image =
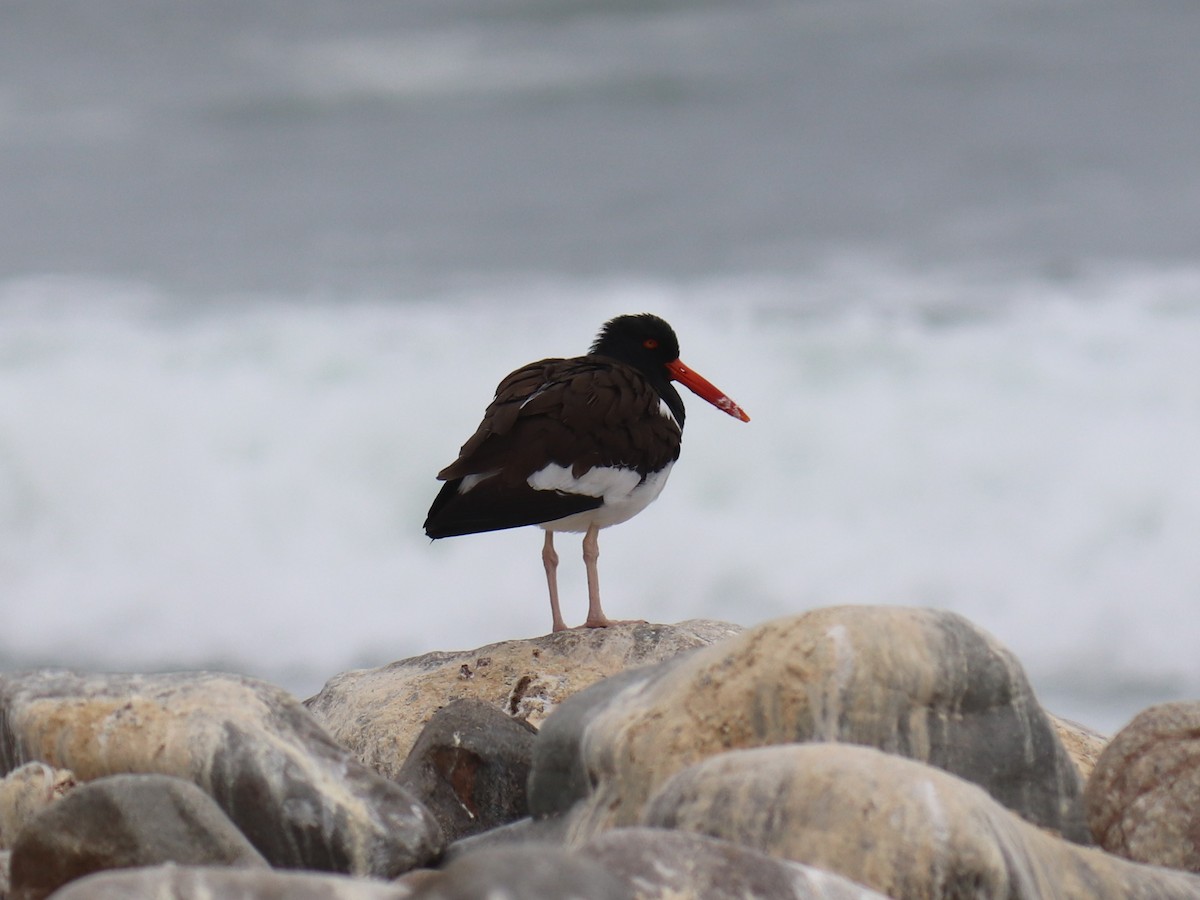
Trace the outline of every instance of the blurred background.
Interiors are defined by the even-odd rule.
[[[1049,709],[1109,731],[1150,703],[1200,693],[1200,258],[1200,7],[1191,0],[971,0],[636,0],[220,0],[183,6],[163,0],[53,0],[0,6],[0,667],[59,665],[90,669],[223,668],[267,678],[305,697],[342,669],[546,632],[550,619],[535,529],[429,543],[420,531],[439,469],[455,457],[504,373],[533,358],[583,353],[601,322],[619,312],[657,311],[677,328],[685,361],[737,399],[754,419],[744,426],[692,399],[682,460],[655,506],[605,535],[601,573],[609,615],[663,621],[710,616],[746,625],[815,607],[849,603],[928,605],[963,612],[1014,650]],[[567,621],[582,622],[587,600],[577,541],[563,539],[560,578]]]

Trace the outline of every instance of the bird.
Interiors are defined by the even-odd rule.
[[[679,454],[686,409],[673,383],[679,383],[724,412],[746,423],[750,417],[729,397],[680,361],[679,343],[672,326],[656,315],[644,313],[614,317],[603,325],[585,356],[541,359],[514,370],[500,382],[477,430],[462,446],[458,457],[436,475],[443,483],[423,523],[426,536],[435,539],[534,525],[545,529],[542,557],[550,599],[553,633],[568,630],[561,612],[557,582],[558,555],[554,547],[555,532],[584,532],[582,547],[588,587],[588,612],[584,627],[597,628],[617,624],[603,613],[598,578],[599,530],[631,519],[658,497]]]

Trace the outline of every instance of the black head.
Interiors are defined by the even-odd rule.
[[[681,398],[671,383],[672,377],[667,366],[679,360],[679,341],[669,323],[652,314],[621,315],[604,324],[588,353],[612,358],[638,369],[646,378],[666,404],[681,427],[685,418],[685,410]]]
[[[750,417],[732,400],[716,387],[680,361],[678,340],[672,329],[662,318],[649,314],[619,316],[605,323],[590,350],[591,354],[612,358],[638,369],[658,392],[682,429],[684,419],[684,406],[671,381],[678,382],[725,413],[747,423]]]
[[[609,357],[633,366],[653,378],[667,377],[666,365],[678,359],[680,354],[678,340],[671,326],[661,318],[651,314],[620,315],[604,324],[590,349],[591,354]]]

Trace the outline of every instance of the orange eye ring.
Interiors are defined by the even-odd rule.
[[[654,338],[646,338],[643,342],[643,348],[650,350],[654,350],[658,348],[659,344],[658,340]]]

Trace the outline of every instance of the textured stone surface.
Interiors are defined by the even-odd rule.
[[[1134,863],[1054,837],[1011,813],[978,787],[934,767],[865,747],[829,744],[806,744],[734,751],[712,757],[672,777],[647,805],[642,824],[702,833],[841,874],[889,896],[914,900],[963,897],[978,900],[1177,900],[1200,897],[1200,877]]]
[[[567,817],[556,816],[547,818],[526,818],[461,839],[449,845],[442,859],[443,864],[485,848],[537,845],[565,845],[568,822]]]
[[[1108,737],[1079,723],[1050,714],[1049,718],[1061,742],[1078,770],[1081,782],[1085,784],[1090,777],[1100,755],[1109,742]]]
[[[593,773],[588,767],[584,746],[594,719],[622,708],[620,699],[627,690],[635,697],[649,691],[655,683],[668,675],[676,665],[683,665],[682,660],[669,660],[657,664],[628,670],[591,685],[562,705],[543,724],[534,746],[534,758],[528,790],[528,802],[532,815],[540,819],[561,815],[591,796],[595,786]]]
[[[36,759],[71,770],[84,781],[117,773],[155,773],[180,776],[205,790],[272,865],[392,877],[436,857],[444,845],[437,823],[410,792],[367,769],[330,738],[296,700],[279,688],[245,677],[206,673],[150,675],[81,675],[55,670],[0,675],[0,772]]]
[[[355,753],[359,760],[389,778],[396,778],[419,733],[436,710],[459,698],[478,698],[537,727],[563,699],[597,681],[622,670],[670,658],[686,650],[711,644],[741,631],[737,625],[695,619],[675,625],[628,623],[601,629],[576,629],[531,639],[506,641],[469,651],[431,653],[378,668],[344,673],[330,680],[318,694],[304,703],[335,739]]]
[[[1114,737],[1099,759],[1085,792],[1088,821],[1098,843],[1110,852],[1133,860],[1200,872],[1200,702],[1175,702],[1152,707],[1139,714]]]
[[[961,616],[944,611],[887,607],[834,607],[771,622],[670,663],[626,674],[622,683],[603,683],[574,697],[545,723],[537,740],[529,803],[536,816],[561,811],[581,794],[587,797],[572,813],[575,842],[609,827],[634,824],[647,797],[672,774],[695,762],[728,749],[804,741],[835,741],[864,745],[930,763],[985,787],[996,798],[1033,822],[1083,842],[1090,839],[1083,821],[1079,775],[1032,693],[1020,665],[1009,652]]]
[[[413,892],[413,900],[634,900],[632,889],[625,881],[611,874],[598,864],[578,855],[551,846],[482,849],[455,861],[440,872],[430,877]]]
[[[135,870],[115,871],[92,875],[73,882],[53,895],[53,900],[189,900],[408,900],[412,891],[402,886],[373,880],[334,875],[264,870],[244,870],[164,865]]]
[[[170,863],[198,865],[267,867],[267,863],[208,796],[189,781],[162,775],[123,775],[104,778],[81,785],[26,824],[13,847],[11,870],[12,900],[40,900],[71,881],[98,871]]]
[[[693,833],[646,828],[623,828],[609,831],[584,845],[579,852],[630,883],[638,900],[711,900],[715,898],[736,898],[740,900],[887,900],[883,895],[835,874],[772,857],[733,843]]]
[[[536,729],[527,723],[513,718],[487,702],[476,699],[456,700],[435,714],[420,735],[397,779],[413,791],[437,819],[448,842],[528,816],[526,790]]]
[[[76,786],[74,775],[70,771],[57,769],[39,762],[33,762],[19,767],[0,780],[0,849],[10,848],[21,828],[38,813],[53,802],[59,799]]]

